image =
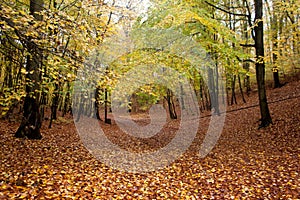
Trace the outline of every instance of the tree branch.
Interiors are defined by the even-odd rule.
[[[248,14],[247,19],[248,17],[248,23],[251,28],[252,26],[253,27],[251,17],[251,13],[250,15],[251,11],[250,13],[250,8],[247,0],[243,0],[243,1],[245,4]],[[251,34],[251,35],[254,40],[255,40],[255,36],[253,28],[252,29]]]
[[[288,12],[287,10],[286,12],[287,16],[290,20],[292,24],[295,24],[295,20],[292,18]]]
[[[246,14],[234,13],[232,12],[216,6],[212,4],[207,1],[204,2],[206,3],[210,6],[217,9],[222,11],[228,14],[238,16],[248,17],[250,16]]]
[[[249,62],[254,63],[256,62],[251,59],[242,59],[244,60],[240,59],[237,55],[236,57],[239,62]]]
[[[240,44],[240,46],[245,47],[255,47],[255,44]]]

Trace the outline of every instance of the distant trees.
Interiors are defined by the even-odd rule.
[[[267,5],[266,5],[268,12],[268,13],[270,20],[270,29],[271,27],[270,33],[270,37],[272,52],[272,62],[273,68],[272,66],[274,84],[274,88],[277,88],[281,86],[279,74],[278,57],[278,36],[279,32],[278,15],[278,5],[276,1],[272,1],[272,6],[270,6],[268,1],[266,1]],[[271,8],[272,10],[274,12],[271,12]]]
[[[255,47],[256,57],[255,65],[256,67],[256,75],[258,87],[260,109],[261,111],[261,122],[260,127],[264,127],[268,125],[272,122],[267,102],[265,83],[265,63],[263,33],[263,17],[262,13],[263,9],[263,5],[261,0],[255,0],[255,5],[253,9],[255,13],[254,23],[251,18],[252,15],[250,6],[246,2],[246,12],[239,13],[235,11],[234,7],[241,8],[242,2],[235,6],[229,0],[228,5],[229,5],[228,9],[223,6],[221,7],[210,2],[206,1],[206,5],[202,5],[201,9],[196,1],[185,5],[177,6],[172,7],[172,3],[167,9],[160,11],[153,19],[149,19],[149,23],[153,25],[154,24],[151,20],[155,19],[161,27],[162,22],[166,21],[166,26],[171,26],[168,24],[173,23],[175,27],[181,28],[185,34],[192,35],[197,42],[198,40],[211,56],[215,63],[215,67],[222,66],[226,66],[225,70],[229,73],[234,73],[232,85],[232,103],[235,98],[234,88],[236,76],[238,78],[241,89],[241,83],[239,71],[243,71],[239,66],[240,61],[247,60],[246,54],[242,54],[239,43],[243,43],[237,39],[238,37],[243,38],[243,36],[234,35],[231,37],[228,35],[233,33],[230,30],[237,32],[238,27],[241,32],[245,32],[244,23],[239,23],[239,21],[246,20],[250,29],[255,28],[251,30],[253,38],[254,45],[248,44],[243,44],[243,46]],[[218,113],[215,98],[218,94],[218,84],[217,79],[209,80],[208,90],[214,95],[210,95],[211,108],[215,107]],[[230,23],[228,29],[227,29],[220,24],[214,19],[223,20],[225,24]],[[212,23],[207,23],[206,17],[211,18]],[[173,22],[168,21],[167,17],[171,17]],[[224,14],[229,15],[229,18],[224,18]],[[231,49],[230,53],[224,49]],[[168,14],[168,10],[173,11]],[[245,81],[249,81],[247,76]],[[222,26],[223,30],[221,32],[220,30]],[[209,75],[209,77],[214,77],[213,75]],[[242,89],[240,94],[243,94]]]
[[[274,84],[273,84],[275,88],[282,86],[280,79],[285,77],[285,75],[289,74],[293,74],[299,72],[298,66],[300,63],[299,55],[300,51],[299,52],[300,47],[299,43],[300,29],[295,27],[299,26],[300,14],[300,8],[299,4],[296,4],[294,0],[288,1],[270,0],[266,2],[266,23],[268,27],[268,31],[266,31],[267,38],[266,43],[269,46],[266,58],[271,60],[270,65],[272,69],[273,75]]]

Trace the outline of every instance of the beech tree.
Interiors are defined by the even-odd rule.
[[[259,128],[265,127],[272,123],[272,119],[270,113],[267,100],[265,82],[265,72],[264,51],[264,41],[263,16],[263,5],[262,0],[255,0],[255,20],[254,33],[255,31],[254,39],[255,43],[256,59],[255,68],[256,66],[256,77],[258,88],[258,93],[260,110],[261,118],[261,123],[259,126]]]
[[[42,51],[38,47],[30,38],[27,43],[28,47],[29,54],[26,58],[26,80],[31,82],[26,84],[26,96],[24,101],[23,110],[23,116],[22,121],[18,129],[15,134],[16,137],[26,137],[30,139],[41,139],[42,135],[41,136],[40,130],[42,122],[40,111],[39,98],[39,92],[41,80],[42,55]],[[41,21],[43,17],[39,14],[43,9],[44,4],[43,0],[30,0],[30,15],[34,16],[35,20]]]

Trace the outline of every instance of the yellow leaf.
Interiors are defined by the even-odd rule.
[[[18,12],[22,15],[27,15],[27,13],[22,10],[21,10]]]
[[[22,74],[27,74],[26,69],[24,68],[22,68],[21,71]]]

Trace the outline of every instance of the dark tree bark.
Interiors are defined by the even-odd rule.
[[[85,96],[84,92],[81,92],[79,99],[79,103],[78,101],[79,105],[78,108],[76,110],[77,115],[76,120],[76,122],[79,122],[80,118],[84,111],[85,98],[83,97]]]
[[[33,59],[28,56],[28,58],[26,68],[27,72],[29,72],[33,70],[33,74],[27,73],[26,78],[27,79],[31,80],[31,82],[26,85],[26,95],[23,108],[23,116],[22,121],[16,133],[15,132],[15,137],[21,138],[26,137],[29,139],[41,139],[42,137],[40,130],[42,122],[42,118],[40,112],[39,95],[37,91],[39,88],[40,77],[38,69],[40,64],[40,60],[36,58],[39,56],[34,56],[35,58]]]
[[[173,99],[173,95],[171,90],[169,89],[167,89],[167,94],[166,98],[168,105],[169,114],[171,119],[177,119],[177,115],[174,102]]]
[[[210,97],[211,105],[211,109],[214,109],[214,114],[215,114],[219,115],[220,113],[219,109],[218,92],[218,73],[214,73],[214,70],[212,68],[208,67],[208,85]],[[218,70],[216,64],[216,71]]]
[[[206,95],[205,88],[203,79],[200,73],[200,78],[199,82],[200,86],[199,93],[201,102],[201,106],[200,109],[205,110],[207,109],[206,104],[207,106],[207,102],[205,101],[206,97],[205,99]]]
[[[263,13],[263,7],[262,0],[255,0],[255,22],[256,24],[254,30],[255,34],[255,38],[256,62],[255,66],[256,68],[256,76],[258,88],[259,103],[261,116],[261,123],[259,126],[259,128],[265,127],[272,123],[271,115],[270,114],[268,105],[267,100],[265,85],[265,73],[264,52],[263,23],[262,19]]]
[[[108,118],[108,93],[106,88],[104,92],[105,94],[105,95],[104,99],[105,97],[104,102],[104,111],[105,111],[104,115],[104,119],[105,123],[110,124],[111,124],[111,119]]]
[[[42,53],[38,48],[33,42],[29,40],[27,48],[31,55],[27,56],[26,72],[27,72],[26,76],[26,80],[30,80],[30,82],[26,84],[26,95],[24,103],[23,116],[22,121],[18,129],[15,134],[15,137],[20,137],[18,138],[26,137],[29,139],[41,139],[42,137],[40,130],[42,124],[42,120],[40,110],[39,97],[40,81],[40,72],[42,61]],[[30,14],[33,15],[35,19],[41,21],[43,17],[35,12],[41,12],[43,8],[43,0],[30,0]]]
[[[247,73],[244,80],[244,86],[246,89],[246,93],[249,97],[251,90],[250,77]],[[245,68],[247,72],[249,72],[250,66],[250,64],[249,63],[245,63],[243,66],[244,70]]]
[[[243,102],[246,103],[245,96],[244,98],[244,93],[242,88],[241,77],[240,79],[240,74],[238,74],[238,79],[239,87]]]
[[[278,88],[282,86],[280,82],[278,66],[277,61],[277,57],[278,59],[277,53],[273,53],[273,76],[274,84],[274,88]],[[276,33],[272,33],[274,34],[273,37],[273,51],[274,49],[276,50],[278,49],[277,40],[277,31]]]
[[[275,67],[273,69],[273,74],[274,84],[274,88],[278,88],[282,86],[280,82],[279,73],[278,69]]]
[[[71,109],[72,111],[70,104],[71,106],[71,93],[70,95],[71,86],[69,80],[67,83],[67,91],[64,102],[63,108],[63,112],[62,117],[64,117],[69,111],[71,114]]]
[[[235,89],[236,75],[233,75],[233,78],[231,88],[231,105],[236,104],[237,104],[236,96],[235,93]]]
[[[52,126],[52,124],[53,120],[57,120],[57,112],[59,101],[59,90],[60,88],[58,83],[55,83],[55,88],[52,100],[51,110],[51,114],[50,121],[48,128],[51,128]]]
[[[184,95],[185,95],[183,90],[183,86],[184,85],[180,84],[180,91],[181,95],[180,93],[181,97],[180,95],[180,101],[182,109],[184,110],[185,108]],[[196,91],[195,92],[196,94]]]
[[[99,120],[101,120],[99,109],[100,109],[100,90],[101,90],[99,86],[96,87],[95,96],[95,104],[96,114],[96,118]]]
[[[209,90],[206,86],[204,89],[205,104],[206,110],[211,110],[212,107],[211,102],[210,95],[209,94]]]

